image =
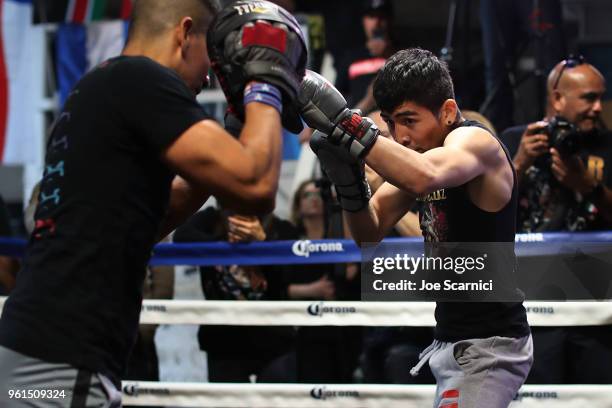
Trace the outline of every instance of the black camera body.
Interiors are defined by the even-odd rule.
[[[584,138],[579,129],[569,121],[559,116],[555,116],[545,127],[536,129],[530,133],[533,134],[542,133],[547,135],[549,146],[556,149],[560,154],[560,155],[565,157],[577,154],[583,147]]]

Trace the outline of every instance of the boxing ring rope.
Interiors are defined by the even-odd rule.
[[[226,265],[264,265],[342,263],[361,262],[361,251],[352,240],[339,239],[337,240],[308,240],[257,242],[232,244],[225,242],[199,243],[163,243],[156,246],[150,264],[154,266],[161,265],[188,265],[203,266]],[[561,244],[567,244],[568,249],[576,248],[580,243],[610,243],[612,249],[612,231],[606,232],[570,233],[533,233],[516,235],[516,250],[517,256],[536,253],[545,253],[552,246],[556,252]],[[0,255],[23,257],[26,240],[0,237]],[[389,243],[401,243],[418,251],[423,247],[422,238],[390,238],[383,241]]]
[[[354,408],[420,408],[432,406],[435,385],[394,385],[348,384],[325,385],[309,384],[267,384],[173,383],[139,382],[125,381],[123,385],[123,404],[137,406],[168,405],[178,407],[251,407],[255,408],[266,407],[290,408],[315,407]],[[612,386],[604,385],[524,385],[510,408],[574,408],[578,407],[601,408],[609,408]]]
[[[435,306],[434,302],[321,302],[291,301],[226,301],[148,300],[143,301],[140,323],[145,324],[227,325],[270,326],[363,326],[432,327],[436,324],[433,315]],[[605,302],[546,302],[526,301],[525,306],[530,326],[585,326],[612,325],[612,304]],[[0,311],[6,298],[0,297]]]
[[[139,406],[164,405],[179,407],[366,407],[403,408],[431,406],[435,386],[418,385],[330,384],[243,384],[150,382],[124,381],[123,386],[124,404]],[[431,302],[346,302],[262,301],[248,302],[232,301],[144,300],[140,323],[165,324],[182,324],[300,326],[431,326],[435,324],[433,313],[435,304]],[[255,265],[359,262],[362,258],[359,248],[350,240],[300,240],[243,244],[215,243],[183,244],[159,244],[151,261],[151,265],[217,265],[244,264]],[[533,407],[572,408],[583,405],[595,408],[612,407],[612,385],[524,385],[510,407],[529,408]],[[569,301],[565,302],[527,301],[525,305],[531,326],[561,326],[612,325],[612,304],[607,301]],[[574,233],[519,234],[516,238],[516,254],[547,253],[547,243],[566,243],[570,249],[579,247],[581,242],[612,244],[612,232]],[[0,238],[0,255],[22,257],[26,241]],[[413,246],[423,245],[421,239],[390,239]],[[0,298],[1,308],[6,298]]]

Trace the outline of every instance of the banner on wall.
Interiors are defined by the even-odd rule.
[[[113,21],[100,21],[87,24],[63,23],[58,27],[55,45],[56,57],[56,68],[59,94],[61,106],[76,83],[85,73],[100,63],[121,53],[127,37],[127,22],[119,20]]]
[[[128,19],[131,13],[133,0],[56,0],[52,1],[44,0],[34,0],[34,7],[33,20],[35,24],[59,22],[76,23],[80,24],[96,21],[118,19]]]
[[[32,0],[0,0],[0,120],[0,164],[7,165],[18,165],[32,163],[36,158],[36,149],[38,138],[33,119],[38,111],[37,101],[41,101],[42,93],[38,82],[34,80],[39,68],[33,63],[44,49],[44,45],[41,36],[37,35],[37,31],[32,29],[31,17],[32,13]]]

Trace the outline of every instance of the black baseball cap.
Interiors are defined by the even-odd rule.
[[[364,9],[363,14],[367,15],[370,14],[382,14],[390,16],[393,12],[392,7],[392,0],[364,0]]]

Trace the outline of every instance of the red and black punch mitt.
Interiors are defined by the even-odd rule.
[[[207,45],[212,67],[221,85],[227,99],[230,112],[236,115],[240,120],[244,120],[243,92],[246,84],[252,80],[271,84],[279,88],[283,95],[283,106],[282,123],[285,128],[295,133],[299,133],[303,126],[295,103],[302,78],[304,77],[307,58],[307,50],[303,34],[295,18],[281,7],[268,1],[241,0],[230,4],[218,13],[211,24],[207,34]]]

